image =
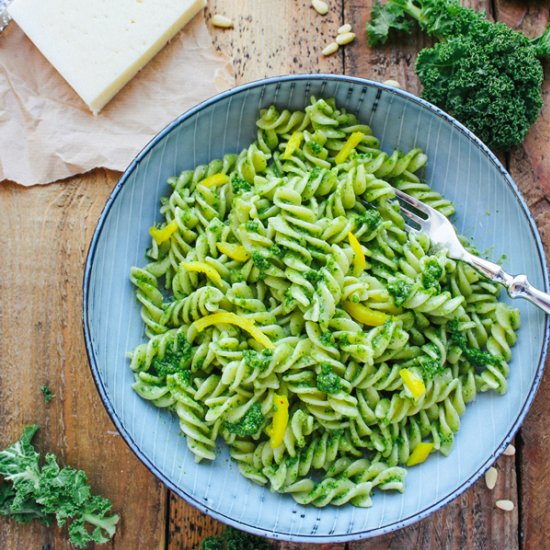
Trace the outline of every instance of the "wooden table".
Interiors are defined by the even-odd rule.
[[[81,324],[81,285],[86,252],[101,210],[120,174],[97,169],[91,173],[54,184],[25,189],[7,181],[0,186],[0,236],[2,259],[0,266],[0,420],[0,446],[4,446],[18,437],[24,424],[36,422],[43,426],[37,438],[38,448],[57,452],[61,461],[86,470],[95,490],[111,498],[122,519],[113,546],[119,549],[189,549],[198,547],[203,537],[223,531],[223,525],[202,514],[168,491],[134,456],[110,422],[93,384],[84,347]],[[210,0],[206,14],[223,13],[235,20],[235,30],[212,30],[217,48],[233,57],[238,83],[278,74],[315,72],[342,73],[379,80],[397,79],[408,92],[421,92],[413,70],[416,51],[428,41],[421,33],[374,51],[368,48],[363,31],[373,0],[329,0],[330,12],[322,18],[310,7],[310,0]],[[324,549],[453,548],[537,549],[550,548],[550,377],[548,372],[516,441],[517,455],[498,459],[499,481],[491,493],[482,480],[438,513],[406,529],[376,539],[345,544],[323,545]],[[550,64],[546,63],[545,109],[522,146],[502,158],[519,186],[539,226],[548,255],[550,248]],[[549,18],[549,3],[517,0],[468,0],[467,5],[486,9],[488,13],[531,36],[541,32]],[[1,518],[0,523],[0,549],[68,548],[65,531],[34,525],[21,526]],[[328,59],[319,54],[343,22],[351,23],[358,34],[356,42]],[[517,503],[514,511],[506,513],[494,508],[495,499],[507,498]],[[56,396],[47,407],[38,389],[47,382]],[[274,549],[309,549],[317,546],[277,542]]]

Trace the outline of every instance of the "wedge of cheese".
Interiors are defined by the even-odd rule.
[[[9,13],[20,27],[94,113],[99,112],[110,99],[206,4],[206,0],[14,0],[9,7]]]

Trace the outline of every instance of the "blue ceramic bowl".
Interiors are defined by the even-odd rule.
[[[312,97],[335,97],[338,105],[352,112],[371,127],[386,152],[421,147],[429,156],[425,180],[457,205],[456,223],[461,233],[471,237],[479,250],[490,250],[494,259],[506,254],[505,268],[512,273],[527,273],[535,286],[548,289],[547,270],[539,235],[527,208],[516,187],[498,160],[475,136],[449,116],[417,97],[375,82],[350,77],[326,75],[299,75],[262,80],[227,91],[189,110],[159,133],[132,162],[115,188],[101,216],[91,244],[85,270],[83,316],[87,352],[98,391],[115,425],[138,458],[169,488],[203,512],[238,528],[277,539],[310,542],[348,541],[375,536],[406,526],[444,506],[476,481],[506,447],[525,416],[541,378],[549,333],[548,321],[542,312],[524,301],[516,301],[523,317],[518,342],[513,351],[508,392],[504,397],[483,393],[467,408],[450,457],[434,456],[408,472],[405,494],[377,493],[369,511],[351,506],[319,508],[298,506],[290,496],[274,494],[242,477],[221,442],[219,456],[213,464],[196,464],[180,432],[176,418],[141,399],[131,388],[133,378],[125,354],[144,339],[138,304],[128,278],[131,265],[144,265],[144,252],[149,242],[148,228],[158,219],[159,199],[169,191],[166,178],[231,152],[238,152],[255,140],[258,110],[272,104],[293,109],[303,109]]]

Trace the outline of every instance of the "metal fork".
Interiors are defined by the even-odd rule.
[[[526,275],[522,274],[514,276],[508,274],[498,265],[468,252],[460,242],[453,226],[449,220],[440,212],[398,189],[394,189],[397,197],[401,202],[400,206],[405,218],[406,229],[413,232],[418,230],[410,224],[409,220],[418,225],[421,231],[428,234],[433,244],[447,249],[449,257],[467,262],[478,270],[488,278],[504,286],[512,298],[523,298],[529,300],[548,314],[550,314],[550,295],[535,288],[529,283]],[[403,203],[412,207],[427,217],[425,218],[408,209]]]

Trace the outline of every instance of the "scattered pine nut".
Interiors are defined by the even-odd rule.
[[[497,500],[495,504],[496,507],[504,511],[510,511],[514,510],[515,507],[513,502],[509,500]]]
[[[345,45],[350,43],[355,39],[356,35],[355,33],[351,32],[346,32],[348,33],[338,34],[338,35],[335,40],[336,40],[337,44],[341,45]]]
[[[326,15],[328,13],[329,9],[328,4],[323,0],[312,0],[311,3],[312,6],[318,14],[322,15]]]
[[[337,34],[344,34],[352,31],[352,26],[349,24],[345,24],[338,28]]]
[[[498,474],[498,472],[496,468],[492,467],[485,473],[485,479],[486,485],[489,490],[493,490],[496,485]]]
[[[391,86],[397,88],[401,88],[401,86],[399,82],[395,80],[391,79],[389,79],[383,82],[383,83],[389,86]]]
[[[326,46],[322,51],[323,56],[328,56],[332,55],[338,51],[339,47],[339,46],[336,42],[332,42]]]
[[[233,28],[234,25],[232,20],[225,16],[220,14],[216,14],[212,17],[211,21],[212,25],[219,28]]]
[[[516,452],[516,451],[515,447],[511,444],[504,450],[503,454],[507,456],[514,456]]]

